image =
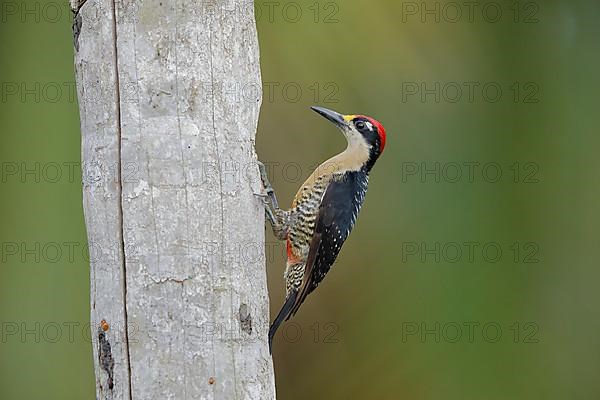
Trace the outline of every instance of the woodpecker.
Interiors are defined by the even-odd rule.
[[[289,210],[280,209],[273,188],[269,182],[265,166],[259,162],[259,168],[264,187],[265,211],[277,239],[286,241],[287,261],[284,276],[286,287],[286,300],[269,330],[269,350],[271,351],[273,338],[277,329],[283,321],[295,315],[306,298],[321,282],[335,261],[343,244],[352,230],[366,194],[370,171],[383,151],[386,143],[386,133],[382,124],[372,118],[362,115],[345,115],[320,107],[310,108],[331,122],[341,130],[347,141],[347,148],[341,153],[322,163],[301,186],[296,195]]]

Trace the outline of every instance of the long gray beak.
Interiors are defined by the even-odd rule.
[[[330,121],[340,128],[346,127],[347,123],[343,115],[332,110],[327,109],[322,107],[312,106],[311,109]]]

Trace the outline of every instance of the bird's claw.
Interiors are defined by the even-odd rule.
[[[253,195],[257,197],[259,197],[263,199],[265,199],[269,197],[270,196],[266,193],[258,193],[254,192]]]
[[[260,195],[268,197],[274,209],[278,209],[279,208],[277,199],[273,188],[268,178],[266,167],[261,161],[257,161],[258,166],[262,183],[265,192]]]

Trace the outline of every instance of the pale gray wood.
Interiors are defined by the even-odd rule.
[[[264,253],[264,210],[260,199],[253,195],[261,190],[254,145],[262,93],[261,88],[258,45],[252,1],[71,0],[75,12],[75,59],[82,134],[82,157],[84,168],[84,209],[91,254],[91,317],[98,399],[275,399],[273,367],[266,340],[269,320]],[[113,376],[114,387],[109,389],[109,374]]]

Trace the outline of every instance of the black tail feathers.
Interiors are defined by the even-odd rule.
[[[297,291],[291,291],[287,297],[285,302],[278,314],[276,318],[273,322],[269,330],[269,347],[270,355],[272,352],[272,344],[273,338],[278,328],[281,324],[289,315],[295,303],[297,296]]]

